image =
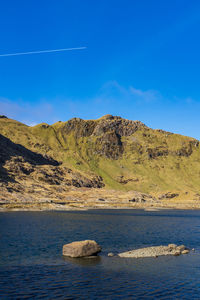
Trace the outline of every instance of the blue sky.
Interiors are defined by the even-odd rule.
[[[0,113],[30,125],[42,122],[53,123],[59,120],[65,121],[73,117],[78,117],[86,119],[98,118],[105,114],[111,114],[134,120],[140,120],[152,128],[158,128],[191,136],[200,139],[200,120],[199,116],[200,106],[200,1],[170,0],[166,1],[154,0],[103,0],[99,1],[89,0],[28,0],[0,1],[0,54],[72,47],[87,46],[85,50],[7,57],[0,57]]]

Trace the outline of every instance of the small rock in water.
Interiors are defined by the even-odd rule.
[[[176,249],[181,251],[181,252],[185,250],[186,250],[186,246],[184,245],[180,245],[179,247],[178,245]]]
[[[176,252],[172,255],[176,256],[179,256],[181,253],[181,251],[174,251]]]
[[[180,253],[184,254],[188,254],[189,252],[189,250],[185,249],[187,250],[184,250]]]
[[[176,249],[177,245],[175,244],[168,244],[168,248],[172,250],[175,249]]]
[[[108,253],[108,257],[113,257],[114,255],[112,252],[110,253]]]
[[[78,241],[63,245],[63,255],[76,258],[74,257],[85,257],[95,255],[101,251],[101,247],[93,240],[87,240],[83,241]]]

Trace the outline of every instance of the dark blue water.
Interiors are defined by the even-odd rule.
[[[175,211],[145,212],[141,210],[95,210],[83,212],[12,212],[0,214],[0,299],[141,299],[200,299],[200,211]],[[113,257],[107,257],[108,252],[116,253],[136,248],[154,245],[165,245],[170,243],[184,244],[191,248],[195,248],[195,252],[189,254],[176,257],[171,256],[155,258],[136,259]],[[87,259],[69,259],[62,257],[62,245],[75,240],[94,239],[104,248],[99,257]]]

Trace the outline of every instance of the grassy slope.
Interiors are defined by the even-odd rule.
[[[200,192],[200,183],[199,179],[200,171],[200,149],[198,145],[192,145],[192,154],[188,156],[181,156],[173,154],[183,148],[189,149],[189,143],[196,140],[191,138],[150,129],[145,127],[140,129],[130,136],[122,138],[124,146],[124,154],[116,160],[95,154],[96,145],[100,147],[101,145],[96,144],[97,136],[81,137],[76,137],[73,131],[67,134],[65,132],[65,126],[66,122],[59,122],[51,126],[43,123],[33,127],[29,127],[19,122],[8,119],[0,119],[0,133],[11,139],[13,142],[21,144],[29,149],[43,154],[47,154],[71,168],[76,169],[85,173],[95,173],[102,176],[107,187],[126,191],[131,190],[135,190],[145,192],[152,192],[157,193],[167,191],[177,191],[181,192],[186,191]],[[161,149],[161,151],[169,151],[168,155],[159,156],[152,159],[148,157],[148,148],[155,149]],[[118,175],[133,180],[126,184],[122,184],[118,182]]]

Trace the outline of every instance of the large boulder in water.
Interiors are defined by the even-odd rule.
[[[83,241],[78,241],[63,245],[63,254],[64,256],[75,257],[85,257],[93,255],[95,255],[99,252],[101,251],[101,247],[93,240],[87,240]]]

